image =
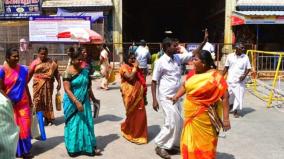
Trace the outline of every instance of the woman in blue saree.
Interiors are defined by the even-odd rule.
[[[94,132],[94,122],[92,116],[91,109],[90,98],[94,101],[96,100],[94,96],[90,96],[91,92],[91,85],[89,75],[89,69],[82,68],[82,61],[83,57],[80,51],[76,51],[68,53],[71,59],[71,64],[63,74],[63,81],[65,93],[63,101],[65,124],[64,136],[65,140],[65,145],[69,155],[73,157],[80,155],[87,155],[92,156],[97,155],[101,155],[101,153],[96,147],[96,140]]]

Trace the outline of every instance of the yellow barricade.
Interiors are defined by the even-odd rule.
[[[254,50],[247,50],[247,54],[250,59],[252,67],[251,78],[251,82],[247,84],[247,87],[251,90],[254,95],[263,100],[267,102],[267,106],[269,109],[272,105],[272,101],[284,101],[284,92],[279,89],[280,87],[277,89],[276,87],[277,83],[277,79],[279,81],[278,86],[281,82],[281,78],[283,78],[283,76],[279,75],[280,69],[282,65],[282,67],[281,71],[283,71],[282,68],[283,70],[282,58],[284,57],[284,53],[280,52],[273,52]],[[259,68],[260,65],[263,66],[265,62],[266,65],[270,64],[270,68],[265,66],[264,70],[274,73],[272,84],[270,85],[258,79],[258,74],[261,70],[262,72],[263,67]],[[257,90],[258,86],[262,86],[269,91],[266,95],[263,90]],[[266,58],[266,60],[261,60],[260,56]],[[268,57],[272,57],[273,59],[272,61],[271,58],[269,63]],[[271,63],[273,63],[275,67],[271,67]]]

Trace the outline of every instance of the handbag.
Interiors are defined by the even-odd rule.
[[[57,111],[61,111],[61,106],[62,100],[61,95],[59,91],[57,91],[55,98],[56,109]]]
[[[40,138],[41,137],[39,132],[38,123],[37,117],[35,112],[35,108],[33,108],[32,116],[31,131],[31,135],[33,139]]]
[[[94,112],[93,117],[96,118],[99,116],[100,106],[100,100],[96,100],[96,102],[93,102],[93,104]]]
[[[209,106],[208,110],[208,114],[210,118],[211,123],[215,129],[217,133],[218,135],[221,130],[222,129],[223,131],[223,123],[221,117],[220,119],[220,114],[217,113],[218,106],[218,102],[213,105]]]
[[[116,71],[112,70],[111,71],[108,78],[108,83],[113,83],[115,80],[115,72]]]

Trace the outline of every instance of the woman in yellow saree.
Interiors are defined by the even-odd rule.
[[[208,111],[209,107],[214,106],[218,101],[223,107],[223,129],[226,131],[230,129],[229,115],[228,100],[227,85],[225,80],[221,74],[215,69],[216,67],[210,53],[208,51],[202,50],[198,54],[194,56],[193,61],[195,68],[196,74],[187,79],[184,84],[179,90],[175,96],[171,98],[174,102],[178,100],[178,98],[185,94],[185,98],[183,106],[184,112],[184,124],[183,131],[181,137],[180,149],[183,159],[216,159],[216,150],[218,138],[218,133],[215,128],[211,121]],[[218,111],[221,110],[219,106]]]
[[[144,96],[146,96],[146,85],[142,71],[138,67],[138,63],[135,59],[135,55],[132,53],[128,53],[125,57],[125,64],[122,65],[120,69],[121,81],[121,90],[122,96],[126,111],[126,119],[121,125],[121,130],[123,137],[132,142],[138,144],[144,144],[148,142],[147,122],[145,106],[144,100]]]

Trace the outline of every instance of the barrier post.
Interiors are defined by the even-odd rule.
[[[274,77],[272,86],[273,88],[270,92],[269,99],[267,105],[268,108],[270,108],[272,103],[272,99],[274,95],[274,91],[276,83],[277,78],[279,73],[279,71],[281,64],[282,58],[282,54],[278,55],[280,56],[278,62],[276,72]]]

